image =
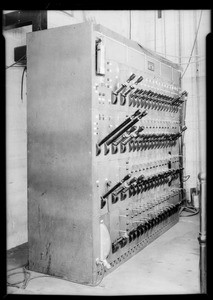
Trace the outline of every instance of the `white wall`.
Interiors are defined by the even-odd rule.
[[[181,62],[184,71],[187,64],[194,40],[195,34],[199,19],[200,11],[182,11],[172,10],[162,11],[162,18],[158,18],[157,11],[127,11],[48,11],[48,28],[51,28],[88,21],[99,23],[124,36],[132,39],[138,42],[144,46],[160,53],[169,59],[175,62]],[[14,247],[27,241],[27,162],[26,125],[26,77],[24,81],[24,98],[22,103],[20,96],[21,77],[23,68],[11,68],[6,71],[6,99],[7,153],[7,231],[7,249]],[[205,59],[205,37],[210,31],[210,11],[203,10],[196,46],[193,53],[193,57],[182,82],[183,90],[187,90],[189,94],[186,115],[186,124],[188,128],[185,134],[185,149],[186,157],[185,172],[191,176],[186,183],[187,196],[189,193],[189,188],[196,187],[197,181],[197,176],[201,169],[205,168]],[[13,63],[13,51],[14,47],[26,44],[26,32],[31,31],[31,26],[6,31],[4,34],[6,41],[6,65]],[[199,55],[197,64],[195,63],[195,54]]]
[[[21,100],[21,80],[23,69],[23,67],[12,67],[5,70],[6,78],[6,155],[6,176],[7,184],[6,188],[7,204],[7,249],[14,247],[27,241],[27,144],[26,111],[26,72],[24,76],[23,95],[23,100]],[[13,30],[9,30],[4,33],[6,50],[6,65],[8,66],[14,63],[14,47],[26,45],[26,32],[32,31],[31,26],[29,26],[22,28],[18,28]]]

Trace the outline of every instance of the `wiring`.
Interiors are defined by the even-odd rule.
[[[11,276],[22,274],[24,275],[24,279],[13,283],[7,281],[7,285],[13,287],[25,289],[28,286],[29,282],[38,278],[44,278],[44,277],[61,279],[60,277],[47,275],[42,275],[36,276],[31,278],[31,274],[26,268],[28,264],[26,264],[26,265],[22,267],[23,271],[14,272],[10,274],[7,275],[8,280]],[[91,286],[96,286],[100,284],[102,281],[104,277],[105,269],[103,264],[102,262],[98,265],[100,265],[100,268],[97,272],[96,284]],[[9,271],[15,270],[21,268],[19,267],[11,270]],[[99,275],[100,274],[102,275]],[[23,285],[20,285],[21,284]]]
[[[23,268],[22,266],[23,271],[15,272],[12,273],[7,275],[7,279],[8,279],[12,276],[19,274],[23,274],[24,275],[24,279],[20,281],[18,281],[14,283],[8,282],[7,280],[7,285],[13,287],[20,288],[24,288],[26,287],[26,283],[27,283],[31,275],[30,272],[29,272],[25,269],[25,265]],[[21,286],[18,285],[20,284],[23,283],[23,285]],[[19,269],[20,267],[16,268],[14,269]]]
[[[101,267],[99,271],[101,274],[100,278],[98,279],[98,275],[97,274],[97,278],[98,280],[95,282],[97,283],[93,286],[98,286],[102,281],[104,277],[105,269],[103,263],[100,263]],[[98,272],[96,273],[98,274]]]
[[[73,15],[69,13],[64,10],[61,10],[59,11],[67,15],[68,15],[68,16],[73,18]]]
[[[182,58],[180,59],[184,58],[188,58],[191,56],[181,56],[175,55],[167,54],[165,55],[177,58]],[[155,52],[160,55],[164,55],[166,54],[161,52],[155,51]],[[203,57],[206,55],[195,55],[192,57]]]
[[[24,74],[27,69],[27,67],[25,66],[22,73],[21,84],[21,99],[23,103],[23,86],[24,78]]]
[[[180,211],[179,212],[179,216],[182,217],[188,217],[193,216],[199,213],[199,209],[196,208],[192,206],[186,205],[188,206],[185,206],[181,207]],[[190,214],[186,215],[182,215],[182,213],[184,210],[188,212],[192,212]]]
[[[19,59],[19,60],[8,66],[6,66],[6,69],[8,69],[14,66],[19,63],[19,62],[25,58],[26,58],[26,55],[25,55],[23,56]],[[22,68],[22,65],[21,66]]]
[[[24,289],[26,289],[27,285],[28,287],[29,282],[33,280],[38,278],[42,278],[46,277],[50,278],[54,277],[52,278],[58,278],[54,276],[42,275],[41,275],[34,277],[30,278],[24,282],[23,286],[21,287]]]
[[[7,285],[13,287],[25,289],[28,286],[29,282],[35,279],[40,278],[47,277],[51,278],[51,276],[47,275],[41,275],[30,278],[31,276],[31,274],[26,268],[28,264],[28,263],[22,267],[23,270],[22,271],[14,272],[10,274],[7,275],[8,280],[11,276],[22,274],[24,275],[24,279],[13,283],[7,281]],[[9,270],[9,272],[13,270],[21,269],[20,268],[19,266],[18,268],[16,268]],[[57,278],[55,275],[54,278]],[[19,285],[22,284],[22,286]]]
[[[205,60],[205,58],[201,59],[196,61],[190,62],[190,64],[194,63],[198,63]],[[189,63],[180,63],[182,64],[180,65],[185,65]]]
[[[104,263],[100,261],[100,262],[97,264],[101,266],[99,270],[97,270],[96,283],[94,284],[89,284],[89,285],[93,287],[96,286],[100,285],[100,284],[102,281],[104,277],[105,272],[105,268],[103,264]],[[88,286],[88,284],[87,284],[81,283],[84,285]],[[97,278],[100,277],[99,279]],[[102,275],[99,275],[100,274]]]
[[[189,66],[190,62],[192,58],[192,56],[194,49],[197,39],[199,29],[201,21],[202,13],[202,9],[201,11],[199,21],[195,36],[194,42],[192,48],[188,63],[181,77],[182,79],[185,74]]]

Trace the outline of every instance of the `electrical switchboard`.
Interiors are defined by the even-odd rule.
[[[72,281],[92,285],[97,284],[103,277],[130,258],[178,222],[178,213],[183,197],[182,187],[183,167],[183,158],[182,145],[185,126],[184,108],[187,100],[187,92],[181,90],[181,70],[179,66],[132,41],[99,25],[86,23],[27,33],[27,65],[28,71],[27,84],[28,164],[28,221],[29,243],[29,269],[63,278]]]

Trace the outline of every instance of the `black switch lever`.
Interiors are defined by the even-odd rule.
[[[181,133],[185,131],[187,128],[185,125],[181,130]]]
[[[115,146],[118,146],[118,144],[130,136],[131,134],[132,133],[136,130],[137,126],[133,126],[129,129],[131,130],[129,130],[122,135],[116,140],[113,142],[114,147]]]
[[[145,127],[144,126],[140,126],[137,131],[133,132],[135,133],[130,134],[128,138],[121,142],[122,145],[124,146],[133,138],[137,139],[139,137],[139,133],[144,130]]]
[[[127,80],[126,82],[128,83],[133,80],[136,76],[134,73],[132,74],[131,75]]]
[[[131,90],[135,88],[135,84],[136,85],[142,81],[143,79],[143,77],[141,75],[134,83],[134,84],[127,89],[128,90],[121,94],[122,97],[126,97],[131,91]]]
[[[124,121],[117,127],[104,138],[98,143],[98,145],[99,147],[110,138],[120,130],[121,130],[121,128],[128,124],[130,122],[139,115],[140,115],[142,111],[139,108],[134,114],[129,117]]]
[[[106,145],[108,146],[112,143],[121,135],[125,132],[136,123],[143,117],[147,115],[147,113],[148,112],[144,111],[142,113],[135,118],[128,124],[113,136],[106,141]]]
[[[121,83],[121,87],[120,87],[115,91],[111,92],[116,96],[128,85],[125,84],[128,83],[133,80],[136,76],[137,75],[133,74],[127,79],[126,83],[122,84]]]
[[[143,79],[142,75],[141,77],[140,75],[139,77],[134,84],[136,84],[136,85],[142,81]]]
[[[126,175],[120,182],[119,182],[112,187],[108,192],[103,195],[105,196],[100,197],[103,199],[107,197],[113,192],[126,181],[131,177],[131,174]]]
[[[121,85],[117,90],[113,91],[112,92],[112,104],[116,104],[117,102],[117,97],[120,92],[127,87],[127,84],[137,76],[134,74],[133,74],[127,79],[126,83],[122,84]]]

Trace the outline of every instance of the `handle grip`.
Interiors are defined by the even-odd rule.
[[[136,123],[144,116],[148,113],[145,111],[143,112],[138,116],[132,120],[131,120],[129,124],[128,124],[113,136],[106,141],[106,145],[108,146],[112,143],[121,135],[125,132]]]
[[[104,143],[116,133],[123,127],[130,122],[131,122],[131,120],[135,118],[137,116],[141,114],[141,110],[140,109],[136,111],[135,112],[135,113],[129,117],[117,127],[103,139],[98,143],[99,148],[103,143]]]
[[[128,83],[133,80],[136,76],[134,73],[132,74],[131,75],[127,80],[126,82]]]
[[[112,187],[108,192],[103,195],[105,196],[102,196],[102,200],[103,199],[107,197],[119,187],[126,181],[131,177],[131,174],[127,174],[123,179]]]
[[[129,130],[123,134],[116,140],[115,141],[114,143],[113,141],[113,145],[116,146],[123,140],[127,138],[136,130],[136,126],[133,126],[129,129],[131,130]]]
[[[115,91],[111,92],[116,96],[118,96],[119,93],[125,88],[126,88],[127,85],[125,84],[128,83],[133,80],[136,76],[134,73],[127,79],[126,83],[120,85],[122,86],[120,87]]]
[[[140,75],[139,77],[134,84],[136,85],[142,81],[143,79],[142,75],[141,77]]]

